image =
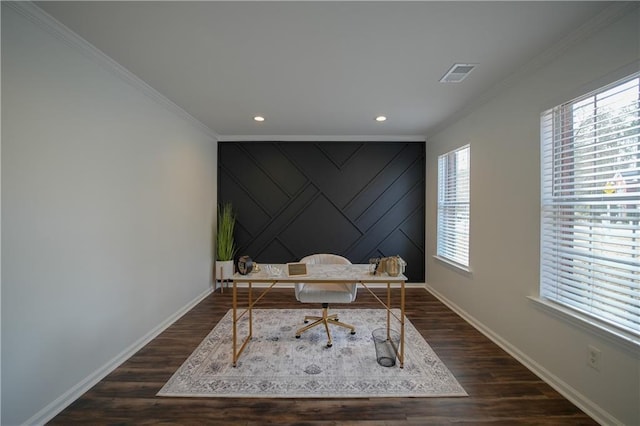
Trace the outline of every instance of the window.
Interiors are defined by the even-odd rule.
[[[640,335],[640,106],[639,72],[630,77],[543,113],[541,119],[541,160],[542,166],[541,211],[541,255],[540,292],[542,297],[622,331],[636,340]]]
[[[469,218],[470,204],[469,200],[470,186],[470,146],[468,145],[438,157],[438,191],[437,246],[437,256],[465,268],[469,267]]]

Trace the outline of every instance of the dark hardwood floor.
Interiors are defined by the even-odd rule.
[[[426,425],[460,423],[475,425],[591,425],[598,424],[423,289],[407,289],[407,316],[467,391],[468,397],[446,398],[296,399],[246,398],[170,398],[154,396],[232,305],[231,291],[217,292],[209,296],[52,420],[51,425],[96,424],[264,425],[268,424],[325,425]],[[296,304],[292,289],[275,289],[261,302],[260,307],[285,308]],[[360,290],[354,308],[378,307],[377,301],[364,290]]]

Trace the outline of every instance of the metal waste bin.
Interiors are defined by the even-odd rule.
[[[372,335],[376,351],[376,358],[379,365],[386,367],[395,366],[400,338],[399,333],[392,329],[381,328],[373,330]]]

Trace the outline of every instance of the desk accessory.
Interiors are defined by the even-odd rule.
[[[370,272],[373,268],[372,275],[380,275],[386,272],[390,276],[395,277],[404,272],[406,266],[406,262],[399,256],[390,256],[392,257],[377,258],[373,258],[369,260],[370,268]]]
[[[254,262],[249,256],[245,255],[239,258],[237,265],[238,272],[242,275],[246,275],[253,271],[254,267]]]
[[[288,263],[287,266],[287,272],[289,276],[302,276],[307,275],[307,265],[303,263]]]

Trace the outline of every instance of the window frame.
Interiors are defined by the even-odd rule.
[[[466,272],[471,272],[470,267],[470,184],[471,159],[470,144],[467,144],[438,156],[437,205],[436,253],[435,258],[449,265]],[[456,170],[460,162],[467,166],[460,170]]]
[[[539,303],[549,309],[554,309],[564,316],[581,321],[635,346],[640,346],[640,327],[634,313],[638,308],[636,300],[640,299],[640,288],[637,283],[637,272],[631,267],[629,283],[620,285],[621,291],[630,293],[629,311],[622,310],[623,314],[615,314],[616,307],[590,307],[584,310],[582,298],[594,306],[601,304],[598,299],[617,301],[617,295],[600,295],[622,264],[634,263],[615,255],[611,246],[615,243],[594,242],[604,234],[631,230],[624,238],[631,240],[631,259],[637,259],[638,245],[635,229],[638,222],[640,188],[638,182],[640,176],[640,71],[626,77],[543,112],[540,119],[541,163],[541,205]],[[609,167],[619,173],[618,167],[625,162],[625,156],[631,156],[629,170],[637,174],[633,186],[636,194],[616,194],[611,198],[610,182],[600,182]],[[622,94],[625,85],[630,85],[631,107],[628,120],[620,129],[613,126],[613,120],[626,115],[627,111],[619,108],[604,116],[606,109],[598,105],[600,98],[619,89]],[[576,116],[580,106],[592,102],[593,120],[585,119],[593,129],[592,143],[578,144]],[[586,211],[592,219],[596,233],[587,249],[589,256],[577,252],[585,248],[584,237],[578,237],[588,220],[578,216]],[[625,203],[626,208],[635,208],[626,213],[628,225],[615,225],[621,218],[610,217],[610,203]],[[593,164],[580,171],[576,166],[581,158],[577,152],[593,146]],[[578,188],[578,181],[590,173],[591,195],[584,195],[588,191]],[[609,132],[629,132],[630,136],[616,137],[610,142],[601,134],[603,128]],[[606,150],[601,146],[616,142],[613,148],[606,148],[608,156],[617,161],[611,164],[605,163],[599,156]],[[567,292],[572,289],[583,290],[588,296],[561,296],[561,292]],[[613,231],[598,229],[598,220],[610,227]],[[596,185],[602,186],[603,195],[598,199]],[[629,145],[619,144],[619,140],[629,138]],[[560,203],[565,203],[566,213],[560,212]],[[588,204],[587,210],[581,210],[581,203]],[[590,264],[589,273],[583,268],[586,263]],[[600,243],[598,255],[593,247]],[[606,214],[595,215],[603,211],[606,204]],[[630,321],[623,318],[629,313]],[[550,261],[553,256],[560,260]],[[571,280],[571,285],[562,283]],[[577,253],[567,255],[572,250]]]

